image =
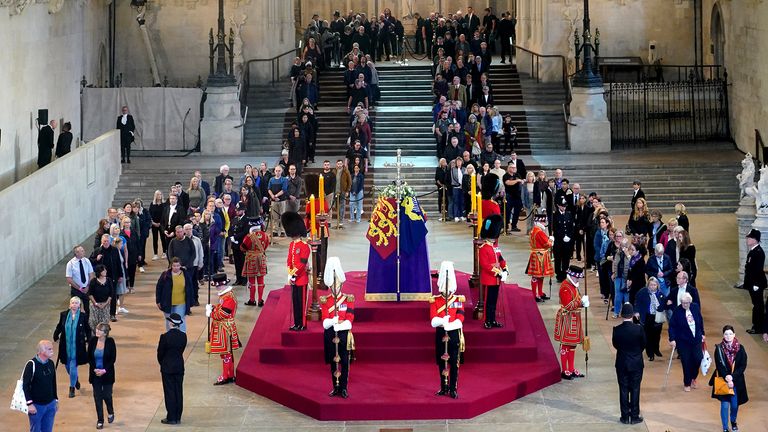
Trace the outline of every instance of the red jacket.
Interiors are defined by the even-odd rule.
[[[489,240],[487,240],[480,246],[478,254],[480,271],[480,283],[483,285],[498,285],[499,283],[498,275],[501,271],[507,269],[507,264],[502,256],[499,248],[494,246],[494,244]],[[494,272],[494,268],[499,269]]]
[[[501,215],[501,212],[499,204],[492,200],[481,200],[482,210],[482,215],[483,219],[491,215]]]
[[[465,301],[465,296],[452,294],[448,299],[448,315],[450,316],[449,323],[458,320],[464,323],[464,308],[463,304]],[[430,299],[430,320],[437,317],[441,318],[445,316],[445,309],[446,302],[445,297],[440,295],[434,296]]]
[[[308,283],[307,267],[311,252],[310,246],[303,240],[299,239],[291,242],[288,249],[287,264],[289,274],[295,277],[295,285],[302,286],[306,286]]]
[[[339,317],[339,322],[347,321],[354,322],[354,296],[342,293],[336,300],[333,295],[323,296],[320,297],[322,320],[331,319],[337,316]]]

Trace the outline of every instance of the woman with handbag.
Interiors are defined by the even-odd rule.
[[[662,357],[659,345],[663,323],[666,322],[666,315],[664,311],[666,300],[659,288],[659,280],[655,277],[650,277],[645,287],[639,290],[636,296],[634,305],[635,315],[643,326],[646,338],[646,345],[645,349],[649,361],[654,361],[655,357]]]
[[[723,339],[720,344],[716,344],[714,358],[716,371],[710,380],[709,385],[713,387],[712,398],[720,400],[720,415],[724,432],[729,432],[728,422],[730,416],[730,431],[738,432],[737,418],[738,408],[749,400],[744,375],[747,364],[747,355],[744,348],[735,336],[734,327],[726,324],[723,328]]]
[[[679,352],[683,373],[684,391],[688,392],[697,387],[696,379],[703,357],[703,349],[702,345],[705,339],[705,335],[700,306],[694,302],[690,293],[684,293],[680,305],[675,308],[669,323],[669,344]]]
[[[106,323],[99,323],[96,328],[95,336],[90,339],[88,347],[89,371],[89,381],[93,387],[93,395],[95,403],[97,415],[97,424],[96,429],[102,429],[104,425],[103,404],[106,404],[108,416],[107,420],[111,425],[115,418],[112,394],[115,377],[116,346],[113,338],[109,337],[110,325]]]
[[[69,398],[75,398],[75,389],[80,389],[80,383],[78,377],[78,366],[88,363],[87,359],[86,344],[91,335],[87,314],[81,309],[81,301],[79,297],[74,296],[70,300],[68,309],[60,313],[60,318],[53,334],[53,340],[59,342],[59,346],[58,361],[63,364],[70,377],[69,394]]]

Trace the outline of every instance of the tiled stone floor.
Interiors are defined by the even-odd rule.
[[[190,431],[260,430],[271,431],[377,431],[383,428],[409,427],[416,431],[618,431],[719,431],[719,404],[711,399],[707,385],[690,393],[682,392],[680,366],[674,363],[667,388],[662,388],[667,362],[646,362],[641,407],[647,423],[630,427],[618,424],[618,397],[613,366],[614,352],[610,345],[611,327],[618,323],[605,320],[605,307],[595,296],[597,281],[592,275],[587,282],[594,299],[589,321],[593,348],[590,354],[589,377],[581,381],[560,383],[470,420],[444,420],[409,422],[318,422],[235,386],[215,387],[210,385],[219,373],[219,359],[205,355],[205,319],[202,308],[196,308],[189,321],[183,425],[175,429]],[[738,264],[736,220],[734,215],[691,215],[692,235],[698,250],[699,279],[705,322],[712,345],[719,340],[719,327],[731,322],[750,357],[747,378],[751,401],[740,410],[739,421],[744,431],[764,431],[768,422],[768,376],[761,369],[768,359],[768,346],[742,331],[749,326],[751,306],[746,292],[733,290]],[[164,329],[163,318],[154,305],[154,282],[164,266],[157,260],[138,276],[137,293],[127,297],[126,307],[131,311],[112,326],[118,349],[117,380],[115,387],[116,422],[104,429],[123,431],[168,430],[160,421],[165,415],[159,371],[155,356],[157,338]],[[8,400],[25,361],[33,355],[38,339],[50,338],[60,311],[65,309],[69,291],[63,278],[65,258],[15,302],[0,312],[0,384]],[[457,270],[471,270],[470,231],[459,224],[430,222],[428,239],[432,266],[437,267],[442,259],[455,260]],[[56,431],[80,431],[95,428],[95,414],[85,365],[80,368],[84,389],[73,399],[67,399],[67,375],[61,366],[58,370],[60,409],[56,419]],[[347,224],[346,229],[332,232],[330,255],[339,255],[346,271],[366,268],[368,243],[364,239],[365,225]],[[529,245],[524,236],[512,235],[500,241],[513,273],[512,280],[526,287],[529,283],[523,273]],[[285,282],[283,266],[288,241],[283,240],[269,250],[270,270],[267,280],[268,288],[277,288]],[[237,320],[243,341],[247,341],[260,309],[241,306]],[[0,409],[1,430],[20,431],[26,429],[26,419],[20,413]],[[550,331],[556,304],[551,301],[539,308]],[[582,351],[577,352],[577,365],[584,369]],[[354,393],[354,373],[350,385],[351,397],[365,397]],[[244,288],[236,289],[241,300],[245,300]],[[324,397],[325,389],[319,389],[317,397]],[[665,361],[670,350],[663,345]]]

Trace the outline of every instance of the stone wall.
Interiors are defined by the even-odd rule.
[[[0,256],[0,267],[6,270],[0,273],[0,309],[6,306],[72,250],[73,246],[83,241],[90,242],[100,219],[106,214],[106,210],[111,204],[121,171],[119,159],[119,134],[114,130],[101,136],[12,185],[0,192],[0,221],[0,238],[5,249]],[[68,291],[63,273],[59,282],[62,288],[62,298],[66,298]]]
[[[209,32],[211,28],[216,29],[218,16],[218,0],[157,0],[149,3],[145,18],[161,81],[166,77],[172,87],[193,87],[200,76],[204,81],[209,73]],[[293,10],[294,0],[226,0],[224,13],[227,33],[230,27],[241,35],[243,61],[259,58],[271,58],[295,47],[295,36]],[[123,86],[139,87],[152,85],[152,77],[146,48],[136,18],[136,10],[131,8],[129,1],[120,1],[117,7],[117,50],[116,71],[123,74]],[[250,75],[258,80],[268,79],[270,75],[269,62],[251,65],[255,72]],[[287,76],[294,56],[288,55],[281,60],[281,74]]]
[[[38,109],[49,108],[49,119],[57,119],[71,122],[76,140],[80,133],[80,110],[79,87],[83,76],[91,83],[104,79],[107,57],[106,7],[103,0],[66,1],[60,10],[49,14],[49,4],[32,3],[15,15],[9,14],[10,8],[0,7],[0,38],[3,54],[0,78],[0,190],[37,169],[37,132],[34,121]]]
[[[693,9],[692,0],[590,0],[590,14],[592,31],[599,27],[601,35],[600,56],[609,57],[638,56],[648,63],[648,43],[654,39],[657,43],[657,54],[665,64],[693,64]],[[573,72],[573,34],[576,29],[582,34],[583,0],[518,0],[517,43],[521,46],[542,54],[560,54],[568,57],[569,71]],[[548,81],[559,80],[561,76],[559,64],[552,60],[543,62],[543,78]],[[521,53],[517,61],[523,71],[530,71],[530,57]]]
[[[716,10],[721,13],[724,33],[724,49],[723,56],[731,84],[729,91],[730,114],[732,135],[741,150],[755,153],[755,128],[761,131],[764,141],[768,140],[768,2],[759,0],[723,1],[703,0],[703,42],[705,63],[715,63],[715,56],[713,51],[717,30],[712,22]]]

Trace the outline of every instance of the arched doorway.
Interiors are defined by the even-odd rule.
[[[714,63],[720,65],[725,65],[725,27],[721,8],[719,3],[716,3],[713,8],[711,20],[710,33]]]

